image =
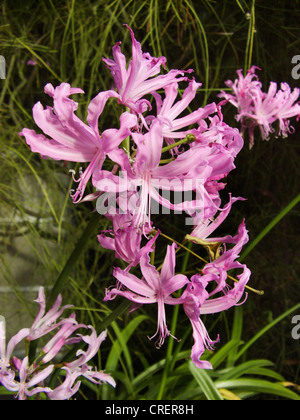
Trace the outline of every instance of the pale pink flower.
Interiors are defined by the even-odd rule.
[[[37,302],[40,306],[38,313],[30,329],[30,332],[27,338],[28,341],[32,341],[42,337],[55,329],[61,324],[56,322],[65,310],[66,309],[70,308],[74,305],[66,305],[61,308],[62,298],[61,294],[58,296],[56,301],[53,306],[50,310],[46,312],[46,301],[44,289],[42,286],[39,290],[38,299],[34,302]]]
[[[160,273],[150,263],[150,259],[148,255],[141,257],[140,268],[144,278],[140,279],[134,275],[124,271],[119,268],[115,268],[114,275],[123,287],[123,289],[113,289],[108,291],[104,300],[106,301],[114,299],[118,295],[119,295],[139,305],[156,303],[158,306],[158,317],[157,330],[155,334],[151,339],[158,335],[159,337],[156,343],[157,348],[162,346],[166,337],[171,335],[166,324],[165,304],[170,305],[177,305],[184,301],[180,298],[171,297],[173,293],[183,288],[189,281],[187,277],[181,274],[175,275],[176,257],[175,251],[176,245],[168,246],[167,253]]]
[[[130,129],[138,124],[135,116],[126,112],[121,115],[120,120],[120,129],[110,129],[106,130],[100,135],[98,127],[98,120],[100,113],[95,116],[91,105],[88,109],[88,119],[89,125],[82,122],[75,114],[79,104],[69,98],[72,94],[84,93],[80,88],[73,88],[67,83],[63,83],[55,88],[50,84],[45,85],[45,93],[52,97],[54,104],[53,108],[49,107],[44,108],[40,102],[34,105],[33,110],[33,117],[36,124],[45,134],[38,134],[33,130],[25,128],[19,134],[24,136],[32,151],[39,153],[44,157],[49,157],[56,160],[61,160],[75,162],[88,162],[89,164],[84,172],[80,169],[80,175],[78,180],[73,176],[74,181],[79,183],[77,190],[72,193],[73,202],[79,202],[82,198],[87,184],[90,178],[101,169],[107,154],[109,154],[120,145],[122,141],[130,135]]]
[[[156,100],[157,113],[156,118],[163,123],[163,136],[167,139],[183,139],[190,133],[194,133],[190,127],[196,123],[199,123],[210,115],[215,113],[217,111],[217,107],[215,103],[208,104],[206,107],[198,109],[189,113],[185,116],[180,116],[188,107],[195,97],[198,89],[202,84],[195,81],[186,79],[189,83],[182,96],[181,99],[175,102],[179,94],[178,87],[179,87],[178,82],[170,84],[164,88],[166,98],[162,99],[161,95],[155,92],[152,93]],[[155,117],[150,116],[146,117],[146,121],[150,121]]]
[[[25,400],[29,397],[43,392],[46,393],[51,391],[51,389],[47,387],[41,386],[37,386],[45,380],[53,371],[55,365],[51,365],[37,373],[31,375],[30,368],[28,364],[28,357],[25,357],[22,362],[19,372],[19,381],[14,380],[9,381],[5,380],[2,383],[6,389],[12,392],[17,392],[17,396],[19,400]]]
[[[12,337],[6,347],[6,324],[4,316],[0,316],[0,384],[4,380],[8,380],[13,379],[14,375],[10,368],[10,363],[13,351],[18,344],[29,335],[30,330],[27,328],[21,329],[17,334]]]
[[[295,88],[293,92],[287,83],[282,83],[279,90],[277,83],[271,82],[267,94],[262,89],[262,85],[255,73],[258,67],[253,66],[248,72],[246,77],[243,76],[243,71],[239,69],[238,74],[239,78],[233,82],[228,80],[225,84],[233,90],[233,95],[223,91],[219,96],[223,97],[231,103],[238,109],[237,120],[242,122],[242,133],[248,128],[251,148],[254,144],[255,128],[259,127],[261,134],[262,140],[269,140],[270,134],[275,133],[276,137],[285,137],[294,132],[294,128],[290,124],[290,119],[294,117],[300,118],[300,103],[298,102],[300,93],[300,89]],[[274,127],[274,123],[279,123],[279,130]]]
[[[185,301],[183,306],[186,314],[189,318],[193,327],[194,343],[191,356],[193,362],[197,367],[205,369],[213,369],[209,362],[200,360],[205,348],[212,351],[215,343],[219,341],[219,336],[215,342],[211,340],[203,323],[200,317],[201,315],[214,314],[230,309],[231,307],[239,305],[242,298],[245,292],[245,288],[250,278],[251,273],[248,268],[237,261],[240,252],[244,244],[249,240],[247,231],[244,222],[240,225],[238,234],[235,238],[230,237],[226,237],[226,242],[235,244],[233,248],[229,250],[225,249],[222,255],[211,263],[206,265],[203,270],[203,275],[198,274],[192,277],[191,282],[187,287],[182,296]],[[238,280],[231,289],[226,282],[227,276],[227,272],[234,269],[239,269],[243,272],[237,276]],[[216,283],[216,287],[210,292],[207,291],[207,285]],[[220,297],[211,298],[221,293]]]
[[[185,73],[177,70],[172,70],[168,73],[164,75],[158,75],[161,70],[161,66],[165,67],[166,61],[166,57],[161,57],[157,58],[153,57],[148,53],[143,53],[140,43],[135,38],[133,30],[127,25],[125,25],[130,31],[132,42],[132,58],[127,67],[126,58],[122,52],[120,46],[121,42],[118,42],[113,48],[113,59],[102,59],[110,70],[114,79],[117,90],[117,92],[112,90],[100,93],[92,102],[92,105],[95,110],[101,111],[109,97],[113,97],[118,98],[119,102],[138,114],[142,113],[151,107],[150,102],[144,98],[146,95],[163,88],[177,80],[185,80],[176,76],[181,76]]]
[[[77,317],[73,313],[69,318],[63,319],[60,323],[60,329],[47,344],[43,347],[43,351],[45,355],[42,360],[45,365],[56,356],[64,345],[67,345],[71,343],[80,342],[81,340],[79,337],[75,339],[74,338],[70,339],[69,338],[75,331],[81,328],[88,328],[83,324],[78,324],[75,318]]]
[[[141,230],[137,229],[136,226],[135,217],[128,213],[126,214],[118,214],[112,217],[108,216],[113,221],[113,230],[104,231],[98,236],[98,240],[103,248],[109,249],[115,251],[115,257],[124,261],[129,264],[126,270],[127,270],[138,265],[142,256],[151,253],[154,249],[153,247],[159,234],[157,234],[154,238],[150,239],[144,247],[141,247],[141,244],[143,236]],[[150,233],[153,229],[149,227],[149,229],[145,231],[146,235]],[[107,236],[108,233],[111,236]]]
[[[86,351],[78,350],[76,354],[77,359],[71,362],[65,363],[66,366],[72,370],[76,368],[84,365],[94,357],[97,353],[102,343],[107,337],[107,331],[103,331],[98,337],[95,329],[91,326],[87,327],[92,331],[91,335],[84,335],[79,334],[78,336],[82,339],[81,340],[88,344],[88,348]]]
[[[50,400],[59,401],[68,400],[74,396],[79,390],[81,385],[81,381],[76,381],[80,375],[77,371],[72,371],[66,367],[65,367],[61,369],[67,372],[64,380],[62,384],[55,388],[53,391],[51,388],[47,394]]]
[[[81,381],[77,381],[77,378],[84,377],[93,383],[98,385],[102,385],[103,383],[107,383],[114,387],[116,386],[116,382],[114,380],[110,375],[103,372],[92,371],[92,367],[85,365],[73,369],[66,367],[62,368],[66,373],[64,381],[61,385],[47,393],[50,400],[68,400],[74,396],[79,390],[81,385]]]

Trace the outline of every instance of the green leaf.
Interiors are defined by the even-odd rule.
[[[209,400],[223,400],[223,399],[217,388],[207,372],[205,370],[197,368],[193,363],[191,360],[189,363],[189,367],[190,371],[195,379],[202,390],[208,401]]]
[[[128,381],[127,382],[130,386],[132,395],[134,393],[132,383],[134,377],[133,366],[129,348],[128,349],[127,343],[133,334],[140,324],[148,318],[148,317],[144,315],[140,315],[132,320],[124,329],[123,331],[120,330],[116,322],[112,322],[112,327],[117,337],[117,339],[114,343],[107,360],[105,370],[111,373],[116,371],[119,362],[123,362],[122,361],[121,357],[123,353],[126,363],[126,367],[122,364],[124,372],[127,377]],[[112,395],[113,391],[110,387],[106,387],[108,388],[103,389],[102,398],[107,400],[111,394]]]
[[[300,303],[292,308],[285,312],[280,316],[277,318],[272,322],[265,327],[250,340],[245,344],[236,357],[236,360],[238,360],[254,343],[271,329],[288,316],[300,309]]]
[[[240,341],[235,341],[237,340],[232,339],[225,345],[220,349],[214,353],[212,357],[209,360],[215,370],[222,362],[226,360],[227,356],[229,358],[231,354],[235,351],[240,344]]]
[[[300,400],[300,396],[286,388],[282,384],[278,383],[272,383],[265,380],[248,378],[246,379],[236,379],[221,381],[216,381],[215,385],[219,388],[234,389],[235,393],[242,392],[251,392],[255,394],[267,394],[277,396],[291,400]]]
[[[256,370],[263,367],[273,366],[273,363],[267,360],[253,360],[241,364],[238,366],[229,370],[229,371],[225,373],[221,376],[222,380],[235,379],[236,379],[246,374],[254,373],[253,372],[253,370]]]
[[[48,308],[51,308],[55,301],[57,297],[61,292],[71,273],[78,260],[82,254],[88,241],[90,240],[92,234],[96,234],[100,218],[99,214],[96,211],[92,216],[90,221],[86,227],[82,235],[78,241],[70,257],[61,273],[58,278],[51,292],[48,302]]]

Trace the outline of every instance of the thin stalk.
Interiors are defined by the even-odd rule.
[[[244,71],[246,76],[248,69],[250,69],[252,65],[253,53],[254,45],[254,41],[256,30],[256,23],[255,4],[255,0],[252,1],[251,15],[249,27],[249,28],[246,51],[245,63],[245,67]]]
[[[172,242],[176,243],[177,245],[191,254],[206,264],[209,264],[209,261],[208,261],[197,254],[190,249],[174,239],[160,232],[160,235],[169,240]],[[262,296],[264,295],[264,291],[257,290],[250,287],[251,286],[246,285],[245,288],[254,293],[260,295],[258,296]],[[228,278],[237,283],[239,282],[237,279],[227,274]],[[157,233],[157,231],[154,231],[154,233]]]
[[[162,154],[183,144],[188,144],[194,142],[196,138],[195,137],[194,135],[188,134],[185,138],[174,143],[163,148],[162,149]]]
[[[48,308],[52,307],[57,297],[61,292],[71,273],[76,265],[78,260],[82,254],[92,234],[96,232],[100,220],[99,213],[95,212],[80,238],[77,243],[73,251],[66,264],[53,287],[51,294],[48,301]]]

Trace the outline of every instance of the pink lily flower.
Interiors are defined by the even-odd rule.
[[[48,387],[36,386],[44,381],[53,371],[54,365],[49,366],[41,371],[42,372],[36,373],[30,380],[30,375],[28,363],[28,357],[25,357],[22,362],[19,373],[19,381],[11,381],[9,382],[4,380],[3,384],[5,388],[12,392],[17,392],[18,400],[26,400],[28,396],[29,398],[36,394],[44,392],[45,393],[51,392],[51,389]]]
[[[158,307],[158,318],[157,331],[151,340],[158,335],[159,337],[155,345],[159,348],[163,345],[166,337],[172,335],[167,327],[166,322],[165,304],[170,305],[176,305],[184,302],[181,298],[175,298],[170,295],[183,288],[189,281],[187,277],[180,274],[175,276],[176,257],[175,250],[177,245],[168,246],[167,252],[160,274],[150,263],[150,259],[148,255],[142,256],[140,264],[141,270],[143,277],[141,280],[134,275],[124,271],[119,268],[115,268],[114,275],[117,279],[127,290],[124,290],[115,288],[107,292],[104,301],[112,300],[118,295],[122,296],[136,304],[152,304],[157,303]]]
[[[185,211],[191,209],[202,209],[204,205],[203,200],[196,200],[186,201],[176,204],[171,203],[168,199],[158,193],[159,189],[167,191],[176,191],[180,192],[200,189],[199,194],[202,198],[202,191],[203,181],[207,180],[212,173],[213,169],[208,163],[209,156],[213,153],[211,147],[203,148],[197,148],[190,150],[178,156],[176,160],[160,167],[161,154],[163,142],[162,125],[159,120],[154,120],[148,133],[144,134],[138,133],[133,133],[132,136],[137,148],[136,158],[132,166],[129,158],[125,152],[120,149],[119,157],[115,155],[115,162],[119,164],[123,172],[127,177],[126,182],[106,171],[101,171],[97,180],[95,179],[94,186],[100,191],[107,191],[115,193],[122,193],[128,191],[136,191],[140,187],[140,195],[132,211],[137,215],[136,222],[137,227],[151,226],[151,199],[168,209],[175,211]]]
[[[121,51],[120,45],[119,41],[113,48],[113,55],[114,59],[107,59],[103,58],[103,61],[110,70],[115,82],[116,87],[118,92],[111,90],[104,93],[100,93],[92,102],[93,109],[102,110],[106,102],[109,97],[113,97],[118,98],[119,102],[129,108],[134,112],[141,114],[149,108],[151,109],[150,101],[143,99],[147,94],[160,89],[177,80],[184,80],[176,77],[185,73],[177,70],[172,70],[165,75],[158,75],[162,66],[164,67],[166,63],[166,57],[154,58],[148,53],[143,53],[141,45],[135,38],[133,30],[127,25],[125,25],[130,31],[132,42],[132,59],[126,67],[126,58]]]
[[[105,130],[100,136],[98,128],[98,119],[100,114],[95,115],[91,106],[88,110],[88,116],[89,126],[82,122],[74,113],[79,105],[68,97],[71,95],[85,92],[78,88],[73,88],[67,83],[63,83],[55,88],[50,84],[45,85],[45,93],[52,97],[54,104],[53,108],[48,107],[44,108],[40,102],[34,105],[33,110],[33,115],[35,122],[38,126],[49,138],[42,134],[38,134],[33,130],[25,128],[19,134],[25,137],[26,141],[33,152],[39,153],[44,157],[49,157],[56,160],[61,160],[75,162],[90,162],[85,171],[80,170],[80,178],[76,180],[73,173],[73,180],[79,183],[77,190],[71,195],[75,204],[82,199],[87,184],[90,178],[101,169],[107,155],[120,145],[123,140],[130,135],[130,129],[138,124],[135,116],[126,112],[120,116],[120,129],[113,129]]]
[[[215,215],[217,212],[210,217],[203,220],[202,214],[194,219],[195,226],[193,230],[189,236],[194,237],[204,240],[208,242],[226,242],[226,238],[230,237],[220,238],[210,238],[210,236],[224,221],[228,216],[231,210],[233,204],[238,201],[244,201],[243,197],[233,198],[230,193],[230,200],[228,204],[220,211],[218,216],[216,218]]]
[[[203,271],[203,275],[196,275],[192,277],[191,282],[187,287],[183,294],[182,298],[186,300],[183,306],[186,314],[189,318],[193,327],[194,343],[191,356],[193,362],[197,367],[205,369],[213,369],[209,362],[200,360],[205,348],[212,351],[215,343],[219,341],[219,337],[215,342],[211,340],[203,323],[200,317],[201,315],[214,314],[230,309],[231,307],[239,305],[242,298],[245,292],[245,288],[250,278],[251,272],[246,266],[236,261],[243,246],[249,240],[244,221],[240,226],[238,235],[234,238],[227,237],[227,243],[235,243],[235,246],[230,250],[226,251],[217,259],[211,263],[206,265]],[[237,277],[239,281],[231,288],[226,284],[227,272],[236,268],[244,270]],[[205,288],[214,281],[217,285],[213,291],[209,293]],[[220,293],[224,294],[221,297],[211,298]]]
[[[68,344],[81,341],[80,338],[72,339],[69,340],[69,337],[77,330],[81,328],[88,328],[83,324],[78,324],[75,318],[77,317],[73,314],[67,319],[65,319],[60,323],[61,327],[60,329],[50,341],[44,346],[43,351],[45,355],[42,360],[44,364],[48,363],[51,360],[57,355],[63,346]]]
[[[261,70],[259,67],[253,66],[248,71],[245,78],[243,74],[243,69],[237,70],[238,78],[234,82],[230,80],[225,82],[226,86],[227,86],[233,90],[233,94],[228,93],[223,91],[219,96],[224,98],[237,108],[239,112],[251,109],[253,105],[253,101],[252,92],[256,91],[261,93],[262,89],[262,84],[259,80],[257,75],[255,74],[256,70]]]
[[[277,90],[278,85],[272,81],[267,93],[263,92],[262,88],[262,84],[258,81],[258,77],[255,73],[258,67],[253,66],[249,71],[245,78],[241,69],[238,73],[239,78],[234,82],[228,80],[225,84],[233,89],[233,94],[222,92],[219,96],[224,97],[238,109],[237,120],[242,122],[242,133],[248,128],[251,149],[254,144],[254,136],[255,128],[259,127],[261,134],[263,140],[269,140],[270,134],[276,132],[273,125],[277,120],[279,123],[279,129],[276,134],[276,137],[280,136],[285,137],[294,132],[294,128],[290,124],[290,118],[295,117],[300,118],[300,103],[298,101],[300,93],[300,89],[296,88],[292,92],[290,86],[286,83],[281,83],[281,89]]]
[[[30,330],[27,328],[22,329],[15,335],[11,338],[6,347],[6,324],[4,316],[0,316],[0,384],[4,380],[13,378],[14,376],[10,369],[10,361],[14,350],[17,345],[24,339],[29,335]]]
[[[190,113],[186,116],[178,118],[187,108],[195,97],[198,89],[202,84],[200,83],[196,83],[194,79],[190,80],[186,79],[189,83],[188,87],[185,90],[181,99],[174,104],[175,101],[178,95],[178,82],[169,85],[165,87],[165,98],[163,101],[161,95],[155,92],[152,93],[156,100],[157,110],[157,119],[163,122],[163,136],[168,139],[184,139],[188,134],[194,132],[190,129],[186,128],[202,120],[206,118],[217,111],[216,103],[209,104],[204,108],[200,108],[195,111]],[[154,117],[146,117],[146,121],[150,120]],[[181,131],[185,127],[185,131]]]
[[[100,385],[104,383],[108,383],[115,388],[116,384],[113,378],[109,375],[103,372],[92,371],[90,366],[82,365],[84,366],[73,369],[66,367],[61,369],[66,371],[66,376],[63,383],[59,386],[53,390],[50,390],[47,394],[50,400],[55,400],[59,401],[64,400],[68,400],[74,396],[79,390],[81,385],[81,381],[75,382],[80,377],[84,377],[93,383]]]
[[[115,257],[124,261],[129,264],[126,270],[128,270],[138,265],[142,256],[154,251],[153,247],[159,234],[158,234],[153,238],[149,240],[145,246],[141,248],[141,243],[143,235],[141,231],[134,226],[136,226],[135,219],[131,214],[117,214],[111,218],[113,223],[113,230],[104,231],[98,236],[98,240],[103,248],[109,249],[115,251]],[[144,233],[149,234],[152,229],[150,228]],[[105,236],[108,232],[112,237]]]
[[[77,371],[73,372],[69,368],[65,367],[61,369],[66,371],[66,376],[63,383],[53,390],[51,388],[47,394],[50,400],[57,401],[61,401],[68,400],[74,396],[79,390],[81,385],[81,381],[79,381],[74,385],[75,381],[77,380],[80,375]]]
[[[190,147],[194,147],[199,143],[202,145],[209,145],[212,147],[218,144],[223,146],[232,156],[234,158],[239,154],[242,149],[244,145],[244,141],[237,128],[233,128],[224,122],[224,119],[222,111],[222,107],[227,101],[222,101],[216,106],[218,114],[208,118],[211,124],[207,124],[204,119],[200,121],[199,128],[192,132],[196,138],[196,142],[191,144]]]
[[[65,309],[71,308],[74,305],[66,305],[61,308],[62,298],[61,294],[58,296],[56,301],[52,308],[46,313],[46,300],[43,286],[39,290],[38,299],[34,301],[40,305],[39,311],[31,327],[27,340],[32,341],[37,339],[47,334],[57,328],[61,323],[56,323],[59,317],[61,316]]]
[[[92,359],[97,353],[102,343],[107,337],[107,331],[103,331],[98,337],[95,329],[91,326],[87,327],[93,332],[90,336],[84,336],[80,334],[78,335],[84,342],[88,344],[88,349],[85,351],[79,349],[76,355],[78,358],[72,362],[66,363],[64,364],[73,371],[76,368],[82,366]]]

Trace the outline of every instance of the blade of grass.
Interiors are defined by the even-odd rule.
[[[195,18],[195,20],[202,36],[204,45],[203,48],[203,61],[205,72],[205,84],[206,92],[205,90],[204,100],[203,104],[206,105],[208,100],[209,94],[209,79],[210,67],[209,62],[210,64],[210,58],[208,42],[207,36],[202,22],[198,14],[191,3],[187,0],[184,0],[188,7],[191,11]]]
[[[9,148],[12,152],[19,156],[26,164],[30,169],[37,181],[43,193],[51,211],[55,221],[59,226],[59,220],[52,204],[50,198],[42,180],[41,179],[31,163],[30,163],[28,159],[23,156],[23,155],[18,149],[14,148]]]
[[[250,69],[252,65],[253,54],[254,44],[254,40],[256,32],[256,15],[255,4],[255,0],[252,0],[251,15],[250,21],[249,24],[249,29],[247,42],[245,58],[245,66],[244,70],[246,76],[248,69]]]
[[[250,391],[256,393],[253,395],[262,394],[267,394],[279,396],[291,400],[300,400],[299,396],[293,392],[285,388],[282,384],[278,383],[273,383],[265,380],[249,378],[242,378],[240,379],[235,379],[226,381],[217,381],[216,384],[219,388],[234,389],[237,394],[244,391]]]
[[[189,367],[190,371],[198,384],[201,388],[208,401],[222,401],[223,399],[220,393],[212,380],[209,375],[205,370],[197,368],[190,360],[189,365]],[[221,388],[226,388],[225,386]]]
[[[237,360],[254,344],[265,334],[271,329],[287,317],[300,309],[300,304],[298,304],[282,314],[272,322],[270,323],[265,327],[250,340],[245,344],[238,354],[237,353],[236,360]]]
[[[96,211],[92,216],[83,233],[77,243],[73,251],[61,273],[58,278],[51,292],[48,302],[48,308],[52,307],[57,297],[61,292],[77,262],[80,257],[85,249],[85,247],[90,239],[92,234],[97,232],[97,228],[99,223],[100,217]]]
[[[36,59],[40,61],[43,66],[61,83],[63,82],[63,78],[62,80],[53,70],[32,48],[27,45],[19,38],[17,38],[16,41],[20,44],[32,54]]]

